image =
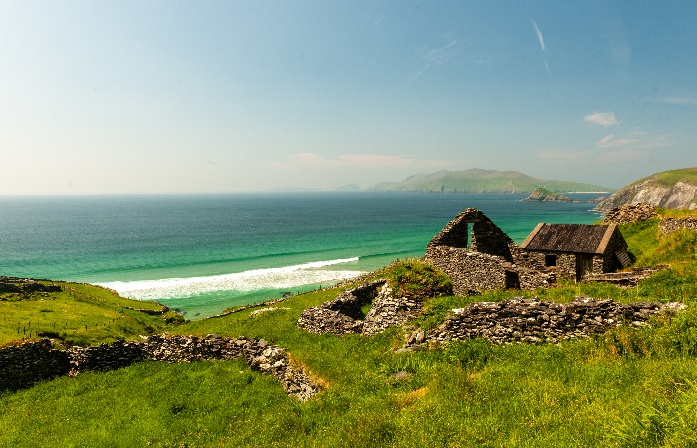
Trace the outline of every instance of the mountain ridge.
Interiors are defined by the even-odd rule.
[[[556,193],[569,192],[609,192],[614,190],[608,188],[590,184],[567,181],[545,180],[537,178],[515,171],[507,171],[487,170],[475,168],[463,171],[442,170],[434,173],[417,173],[400,182],[381,182],[368,189],[374,191],[393,191],[431,193],[531,193],[540,187]]]

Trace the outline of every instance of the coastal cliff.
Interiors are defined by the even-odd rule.
[[[637,181],[619,190],[598,204],[597,209],[604,212],[626,204],[643,203],[670,209],[697,209],[697,167],[657,173]]]

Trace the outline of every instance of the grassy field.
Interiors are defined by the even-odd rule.
[[[13,293],[0,293],[0,346],[12,341],[34,339],[40,334],[61,338],[74,345],[86,345],[112,341],[119,338],[133,338],[141,334],[147,334],[165,329],[165,322],[160,315],[150,315],[132,309],[161,310],[161,305],[153,302],[135,301],[121,297],[113,291],[89,285],[64,282],[50,282],[63,288],[61,292],[36,292],[31,294]]]
[[[621,301],[680,301],[690,306],[686,311],[654,319],[643,327],[622,327],[593,338],[546,345],[517,344],[496,346],[482,340],[455,342],[428,350],[398,354],[393,351],[402,345],[407,330],[395,328],[374,337],[315,335],[297,329],[296,322],[303,309],[335,298],[336,288],[298,295],[277,306],[285,308],[251,317],[251,309],[223,317],[167,326],[161,318],[137,324],[172,333],[263,338],[286,348],[293,359],[306,366],[325,389],[305,404],[285,394],[278,381],[250,370],[243,361],[209,362],[176,365],[147,362],[107,373],[88,373],[44,382],[30,389],[0,395],[0,446],[83,446],[87,447],[136,446],[311,446],[478,447],[697,446],[697,266],[695,233],[679,232],[666,237],[659,234],[656,219],[645,223],[621,227],[638,264],[671,263],[671,267],[640,283],[637,288],[623,289],[608,285],[567,283],[531,294],[545,300],[570,301],[578,294]],[[434,328],[450,309],[483,300],[502,300],[520,291],[500,291],[476,297],[446,296],[429,300],[423,316],[409,324],[410,328]],[[0,302],[0,307],[14,303],[37,307],[21,315],[24,320],[38,319],[42,312],[39,304],[69,302],[67,297],[39,301]],[[21,316],[19,308],[0,308],[3,316]],[[85,312],[85,319],[110,319],[96,311]],[[3,338],[11,337],[17,326],[0,329]],[[74,304],[75,309],[94,305],[88,300]],[[398,379],[391,374],[406,371],[406,378]],[[394,275],[408,279],[401,270]]]

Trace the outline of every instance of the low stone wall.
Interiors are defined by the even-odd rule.
[[[679,230],[688,229],[697,231],[697,218],[691,217],[685,218],[668,218],[661,221],[659,227],[666,235]]]
[[[345,290],[337,296],[335,300],[324,303],[320,306],[304,310],[296,326],[300,328],[316,334],[330,333],[337,334],[348,334],[353,333],[371,335],[381,332],[390,327],[400,325],[410,318],[419,314],[423,306],[422,299],[415,297],[392,297],[392,290],[386,280],[382,279],[362,284],[354,288]],[[361,315],[361,308],[372,302],[370,309],[363,319]]]
[[[70,356],[68,352],[54,348],[48,338],[38,341],[9,346],[0,350],[0,392],[7,390],[15,390],[31,386],[40,381],[68,374],[70,370]]]
[[[639,302],[625,305],[609,300],[597,300],[586,297],[577,297],[573,302],[564,304],[521,297],[516,297],[500,302],[475,302],[461,309],[453,310],[444,323],[427,338],[431,340],[440,342],[482,337],[494,343],[527,342],[556,342],[562,340],[587,337],[592,334],[604,332],[610,328],[625,323],[640,325],[654,315],[667,310],[678,310],[686,308],[684,304],[674,303],[663,304],[659,303]],[[415,344],[415,337],[407,341]]]
[[[73,347],[63,350],[53,348],[51,341],[47,339],[4,348],[0,352],[0,391],[18,389],[30,386],[39,381],[66,374],[75,375],[85,371],[108,371],[128,366],[136,362],[146,360],[169,362],[184,362],[226,360],[244,357],[249,366],[253,369],[273,376],[281,382],[287,393],[303,401],[312,397],[318,392],[318,388],[304,369],[294,365],[283,349],[264,340],[223,338],[215,335],[209,335],[203,338],[194,336],[178,336],[165,334],[147,337],[140,341],[121,341],[89,347]]]

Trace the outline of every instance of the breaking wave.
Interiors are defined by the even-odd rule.
[[[355,277],[364,273],[363,271],[345,270],[330,270],[321,268],[344,263],[358,261],[358,257],[325,261],[319,261],[284,267],[251,270],[237,273],[200,277],[178,278],[138,281],[122,281],[99,283],[99,285],[117,291],[121,296],[142,300],[163,300],[196,296],[202,294],[224,291],[231,291],[243,293],[267,289],[281,289],[328,282],[333,282]]]

